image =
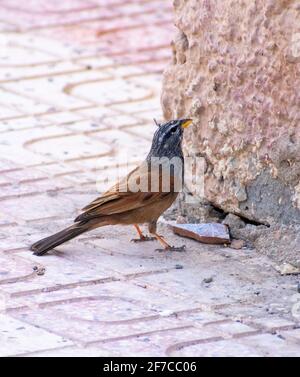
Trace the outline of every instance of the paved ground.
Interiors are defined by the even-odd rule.
[[[185,242],[188,250],[184,253],[159,253],[155,251],[156,242],[137,246],[128,241],[135,236],[134,229],[118,227],[101,229],[71,242],[43,258],[33,257],[27,248],[30,243],[69,224],[78,210],[106,186],[107,166],[111,175],[116,171],[115,161],[122,162],[130,154],[133,165],[146,154],[153,130],[152,117],[161,118],[159,99],[162,71],[170,57],[169,43],[173,33],[172,16],[169,2],[154,0],[73,0],[61,1],[29,0],[23,6],[18,0],[2,0],[0,15],[0,115],[1,119],[0,140],[0,355],[82,355],[86,356],[125,355],[180,356],[203,355],[260,355],[300,355],[300,330],[297,326],[300,315],[300,295],[297,291],[297,277],[289,276],[281,277],[275,270],[272,262],[250,250],[241,250],[205,245],[173,236],[162,222],[161,230],[172,243],[179,245]]]

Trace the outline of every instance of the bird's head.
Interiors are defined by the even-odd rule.
[[[178,119],[176,120],[172,120],[162,124],[157,124],[158,128],[155,133],[153,138],[152,143],[151,149],[148,157],[172,157],[176,156],[180,157],[182,155],[181,146],[183,135],[183,131],[192,123],[192,119]]]

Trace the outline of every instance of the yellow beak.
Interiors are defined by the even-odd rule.
[[[183,128],[187,128],[192,122],[192,119],[185,119],[183,120],[182,121],[181,127]]]

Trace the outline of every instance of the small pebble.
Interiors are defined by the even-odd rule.
[[[239,240],[237,239],[233,239],[230,245],[230,248],[235,249],[242,249],[245,245],[245,241],[240,239]]]
[[[178,216],[176,219],[176,223],[179,224],[185,224],[186,222],[185,218],[182,216]]]
[[[46,193],[48,196],[53,197],[57,196],[58,194],[58,192],[54,190],[48,190]]]
[[[37,270],[37,275],[41,276],[45,274],[45,268],[41,268]]]
[[[213,283],[213,279],[214,278],[211,277],[203,279],[203,282],[207,284],[211,283],[212,281]]]
[[[34,266],[33,269],[33,271],[35,271],[37,275],[41,276],[45,274],[46,270],[46,269],[42,267]]]
[[[183,269],[184,268],[183,265],[177,264],[175,265],[175,269]]]

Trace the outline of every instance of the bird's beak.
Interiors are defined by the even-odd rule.
[[[186,128],[192,123],[192,119],[183,119],[181,125],[182,128]]]

